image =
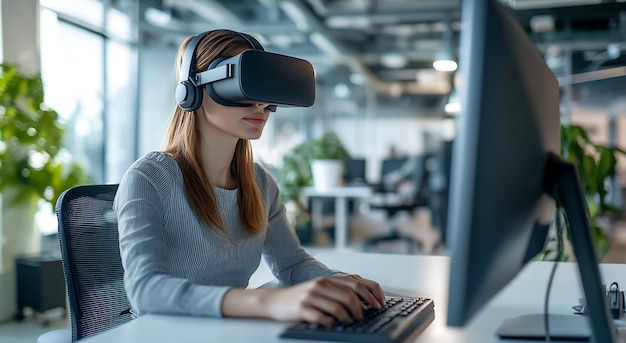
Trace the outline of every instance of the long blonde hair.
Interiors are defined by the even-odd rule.
[[[200,219],[209,227],[215,227],[226,235],[228,231],[221,217],[215,193],[202,165],[201,158],[199,122],[195,112],[187,112],[176,106],[173,112],[168,128],[166,138],[165,151],[175,157],[183,176],[185,187],[190,205]],[[268,219],[258,186],[256,182],[252,151],[250,141],[243,139],[238,140],[229,169],[238,186],[238,203],[240,220],[244,227],[249,233],[256,234],[264,232],[268,225]],[[231,57],[242,50],[252,48],[245,38],[236,32],[228,30],[215,30],[204,37],[197,46],[195,54],[195,69],[197,73],[207,70],[212,61],[220,57]],[[186,39],[180,46],[176,63],[178,72],[180,73],[183,56],[187,46],[194,37],[193,36]]]

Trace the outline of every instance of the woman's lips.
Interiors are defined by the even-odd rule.
[[[257,115],[259,116],[252,116],[244,117],[244,121],[245,120],[251,123],[259,125],[260,124],[264,124],[266,120],[265,116],[261,115]]]

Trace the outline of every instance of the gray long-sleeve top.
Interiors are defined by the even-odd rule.
[[[269,173],[259,165],[255,163],[255,173],[269,221],[267,233],[256,235],[248,234],[242,227],[239,217],[237,201],[237,190],[230,190],[214,187],[221,215],[230,235],[228,240],[214,228],[209,228],[199,220],[187,201],[182,174],[175,159],[170,155],[163,152],[150,152],[139,159],[130,167],[121,180],[114,203],[119,225],[120,247],[126,290],[132,307],[138,314],[153,313],[162,313],[220,317],[222,298],[229,288],[246,288],[251,276],[259,266],[262,254],[279,281],[288,285],[299,283],[316,277],[334,274],[331,270],[306,253],[297,240],[286,219],[284,205],[279,201],[278,187]]]

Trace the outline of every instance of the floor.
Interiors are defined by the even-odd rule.
[[[50,310],[44,315],[28,315],[22,322],[13,321],[2,323],[0,323],[0,343],[33,343],[37,341],[37,337],[49,331],[60,329],[69,329],[70,325],[68,316],[63,314],[64,311],[58,310]]]
[[[63,328],[69,328],[69,320],[61,310],[52,310],[44,316],[32,314],[27,316],[25,320],[18,322],[13,321],[0,323],[0,343],[35,343],[38,336],[48,331]],[[439,232],[430,225],[430,219],[427,211],[418,210],[412,215],[401,216],[393,222],[401,234],[412,236],[421,242],[419,254],[441,254],[445,252],[439,243]],[[387,233],[391,227],[383,213],[370,212],[365,215],[352,216],[350,229],[352,234],[349,240],[349,248],[356,250],[362,250],[361,242],[366,238]],[[602,262],[610,263],[626,263],[626,220],[611,223],[611,249]],[[315,234],[311,245],[304,246],[313,254],[318,251],[326,249],[332,249],[332,236],[330,232],[323,231]],[[405,242],[391,242],[379,246],[375,252],[394,253],[406,253],[411,250]]]

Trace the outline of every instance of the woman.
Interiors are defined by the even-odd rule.
[[[301,320],[328,326],[336,319],[346,323],[362,318],[363,300],[378,308],[385,302],[383,292],[376,282],[330,270],[307,254],[299,244],[286,219],[284,205],[280,203],[277,185],[270,175],[258,164],[253,163],[250,139],[259,139],[270,113],[269,103],[259,103],[244,107],[224,106],[214,101],[203,88],[201,103],[197,110],[187,112],[179,107],[175,109],[169,125],[165,151],[148,153],[133,164],[121,180],[114,205],[118,217],[122,260],[125,271],[125,284],[130,302],[137,314],[156,313],[234,317],[259,317],[277,320]],[[195,49],[195,71],[206,71],[212,61],[220,57],[229,57],[254,47],[243,34],[227,30],[215,30],[203,37]],[[251,276],[258,266],[263,254],[277,280],[291,286],[283,288],[245,289]],[[186,48],[193,36],[181,45],[178,56],[178,70],[180,70]]]

